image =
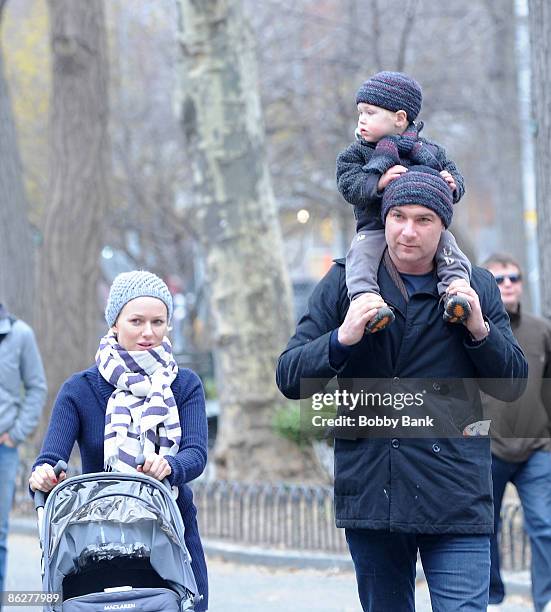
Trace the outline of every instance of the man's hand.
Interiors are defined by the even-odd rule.
[[[0,445],[4,445],[8,447],[13,448],[16,446],[11,437],[10,437],[8,432],[4,432],[0,437]]]
[[[137,468],[137,471],[148,475],[160,481],[169,476],[172,471],[170,465],[166,459],[157,454],[153,453],[146,458],[145,463]]]
[[[34,491],[39,490],[45,492],[49,492],[57,483],[62,481],[66,478],[66,474],[63,470],[59,475],[60,476],[56,478],[53,467],[47,463],[37,466],[31,475],[29,482],[30,488]]]
[[[338,339],[341,344],[349,346],[356,344],[361,340],[364,334],[366,325],[375,315],[380,307],[386,306],[385,302],[379,295],[371,293],[366,293],[353,300],[350,305],[344,321],[338,330]]]
[[[381,176],[378,182],[377,188],[379,192],[383,191],[387,187],[389,183],[408,171],[408,169],[401,165],[395,165],[390,168],[383,174]]]
[[[471,307],[471,313],[467,320],[464,324],[476,342],[482,340],[489,334],[482,313],[478,295],[473,288],[462,279],[457,279],[451,283],[447,291],[447,296],[456,295],[465,297],[468,301]]]
[[[444,170],[439,173],[440,175],[446,182],[453,192],[457,189],[457,186],[453,177],[448,171]]]

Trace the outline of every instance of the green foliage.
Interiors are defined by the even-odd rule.
[[[304,443],[301,430],[300,417],[300,404],[293,402],[289,402],[277,410],[274,416],[273,425],[275,430],[278,435],[291,441],[300,446]]]
[[[205,377],[202,379],[205,394],[205,398],[208,400],[217,399],[218,395],[216,385],[215,379],[212,377]]]
[[[335,410],[332,408],[324,408],[323,411],[313,411],[310,400],[303,400],[299,402],[288,402],[281,408],[276,411],[273,421],[273,426],[276,433],[282,437],[287,439],[300,446],[309,445],[312,440],[325,438],[327,434],[327,429],[312,425],[312,416],[317,415],[328,417],[335,417]]]

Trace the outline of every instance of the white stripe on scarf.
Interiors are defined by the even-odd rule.
[[[175,456],[178,451],[182,435],[178,409],[170,386],[177,374],[178,368],[173,356],[170,342],[166,336],[157,348],[140,351],[126,351],[119,345],[112,331],[101,339],[96,356],[96,364],[103,378],[115,387],[107,403],[104,436],[104,466],[107,471],[136,472],[135,459],[141,452],[146,456],[153,453]]]

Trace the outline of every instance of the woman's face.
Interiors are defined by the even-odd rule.
[[[129,301],[120,312],[112,330],[116,332],[118,342],[122,348],[128,351],[139,351],[154,348],[160,345],[168,329],[168,313],[166,305],[157,298],[144,296]]]

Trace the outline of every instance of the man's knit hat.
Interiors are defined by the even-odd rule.
[[[110,328],[114,325],[121,310],[130,301],[139,297],[154,297],[159,299],[166,305],[168,313],[168,323],[171,320],[173,311],[173,300],[167,286],[163,280],[151,272],[145,271],[132,271],[130,272],[122,273],[116,276],[111,286],[105,311],[105,318]]]
[[[384,190],[381,209],[383,224],[390,209],[395,206],[416,205],[424,206],[435,212],[441,219],[446,228],[450,225],[453,215],[453,201],[452,190],[436,170],[425,166],[416,166],[392,181]]]
[[[376,74],[362,84],[356,95],[356,104],[363,103],[371,104],[392,111],[405,110],[410,122],[415,120],[421,109],[422,101],[422,91],[420,85],[413,79],[402,73],[396,72],[384,71]]]

